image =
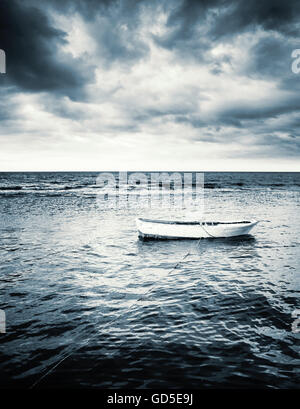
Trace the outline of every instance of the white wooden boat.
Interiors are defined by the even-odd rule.
[[[224,222],[200,221],[186,221],[156,220],[141,218],[136,219],[138,232],[140,238],[165,239],[188,239],[211,238],[220,238],[247,235],[250,231],[259,221],[246,221]]]

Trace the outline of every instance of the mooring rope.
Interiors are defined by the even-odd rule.
[[[39,378],[28,388],[33,389],[45,379],[49,375],[53,372],[67,359],[79,349],[89,344],[92,339],[99,334],[95,334],[95,335],[84,341],[79,345],[77,345],[70,350],[72,351],[65,352],[65,354],[50,368]],[[145,298],[157,285],[156,282],[152,287],[130,305],[127,309],[111,320],[103,324],[101,329],[103,330],[106,326],[110,325],[121,318],[129,312],[137,303]],[[192,246],[184,256],[174,267],[166,273],[165,278],[171,273],[191,254]],[[199,245],[201,238],[199,238],[195,246],[197,248]]]
[[[216,238],[216,236],[214,236],[207,231],[204,227],[203,223],[201,221],[200,225],[206,234],[212,238]]]

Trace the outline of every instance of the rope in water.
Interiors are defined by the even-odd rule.
[[[45,379],[49,375],[57,369],[60,365],[80,348],[88,344],[94,337],[99,334],[95,334],[95,335],[86,340],[79,345],[77,345],[67,352],[50,368],[39,378],[28,388],[33,389]],[[107,322],[102,325],[102,330],[109,325],[110,325],[118,320],[130,311],[137,303],[145,298],[157,285],[156,282],[152,287],[136,300],[124,311],[113,319]],[[166,277],[175,270],[176,270],[179,265],[191,254],[192,246],[191,247],[181,260],[177,262],[177,264],[170,270],[166,274],[164,278]],[[197,242],[195,247],[198,248],[201,238],[199,238]],[[212,237],[209,233],[205,232]]]
[[[201,228],[203,229],[206,234],[212,238],[216,238],[216,237],[210,234],[204,227],[203,223],[200,223]]]

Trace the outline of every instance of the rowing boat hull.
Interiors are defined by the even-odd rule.
[[[138,218],[137,223],[138,232],[140,238],[163,239],[189,239],[212,238],[220,238],[247,235],[254,226],[259,222],[256,221],[248,222],[233,222],[229,223],[221,222],[183,222],[169,221],[145,219]]]

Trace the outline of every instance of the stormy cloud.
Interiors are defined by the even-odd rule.
[[[87,78],[84,74],[84,66],[83,62],[75,59],[71,56],[67,54],[59,52],[59,47],[66,44],[66,33],[61,29],[53,27],[47,15],[43,10],[32,5],[26,5],[27,2],[4,0],[0,3],[0,48],[4,50],[7,56],[7,69],[8,75],[3,78],[3,84],[11,84],[28,91],[51,91],[55,90],[61,92],[68,90],[72,93],[72,90],[78,88],[86,82]]]
[[[129,0],[68,0],[64,1],[4,0],[0,3],[0,48],[5,51],[7,58],[7,74],[0,74],[1,103],[0,114],[1,161],[11,169],[39,169],[41,165],[51,170],[55,161],[55,169],[86,169],[99,170],[113,167],[127,169],[197,169],[235,169],[246,170],[244,158],[248,159],[250,168],[268,170],[268,166],[276,162],[279,170],[299,170],[300,146],[299,142],[300,76],[291,71],[292,51],[299,48],[299,30],[300,3],[293,0],[288,1],[188,0],[163,1]],[[67,150],[70,156],[61,155]]]

